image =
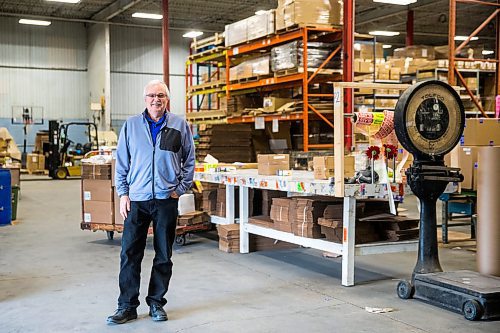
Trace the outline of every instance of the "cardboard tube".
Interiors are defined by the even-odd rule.
[[[482,147],[478,153],[478,165],[477,220],[477,265],[479,273],[497,276],[500,276],[500,200],[500,173],[498,167],[500,164],[500,147]]]

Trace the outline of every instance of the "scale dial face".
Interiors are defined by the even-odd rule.
[[[409,152],[421,156],[430,156],[443,155],[452,150],[459,141],[463,131],[465,122],[465,115],[464,108],[459,96],[452,87],[440,81],[426,81],[415,85],[406,90],[397,102],[395,114],[395,125],[396,133],[400,142]]]

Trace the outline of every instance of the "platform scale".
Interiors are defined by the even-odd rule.
[[[416,298],[435,305],[463,314],[467,320],[488,319],[500,317],[500,278],[483,275],[473,271],[443,272],[439,262],[436,220],[436,203],[438,198],[444,191],[449,182],[460,182],[464,179],[457,168],[446,167],[444,163],[444,155],[452,150],[460,140],[465,124],[465,112],[460,97],[452,87],[440,81],[432,80],[418,83],[410,87],[402,94],[397,103],[394,116],[394,126],[399,141],[414,157],[414,162],[406,172],[408,183],[413,192],[420,199],[420,232],[417,264],[414,269],[411,281],[400,281],[397,287],[397,294],[402,299]]]

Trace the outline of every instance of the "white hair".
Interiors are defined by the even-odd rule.
[[[169,90],[167,86],[163,81],[159,80],[152,80],[146,84],[144,88],[144,92],[143,93],[144,97],[146,97],[147,91],[148,88],[155,85],[162,85],[164,88],[166,92],[167,98],[170,99],[170,94]]]

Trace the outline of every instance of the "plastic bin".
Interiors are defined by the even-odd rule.
[[[19,197],[19,193],[20,187],[15,185],[13,186],[12,187],[12,221],[16,220],[17,218],[17,209]]]

